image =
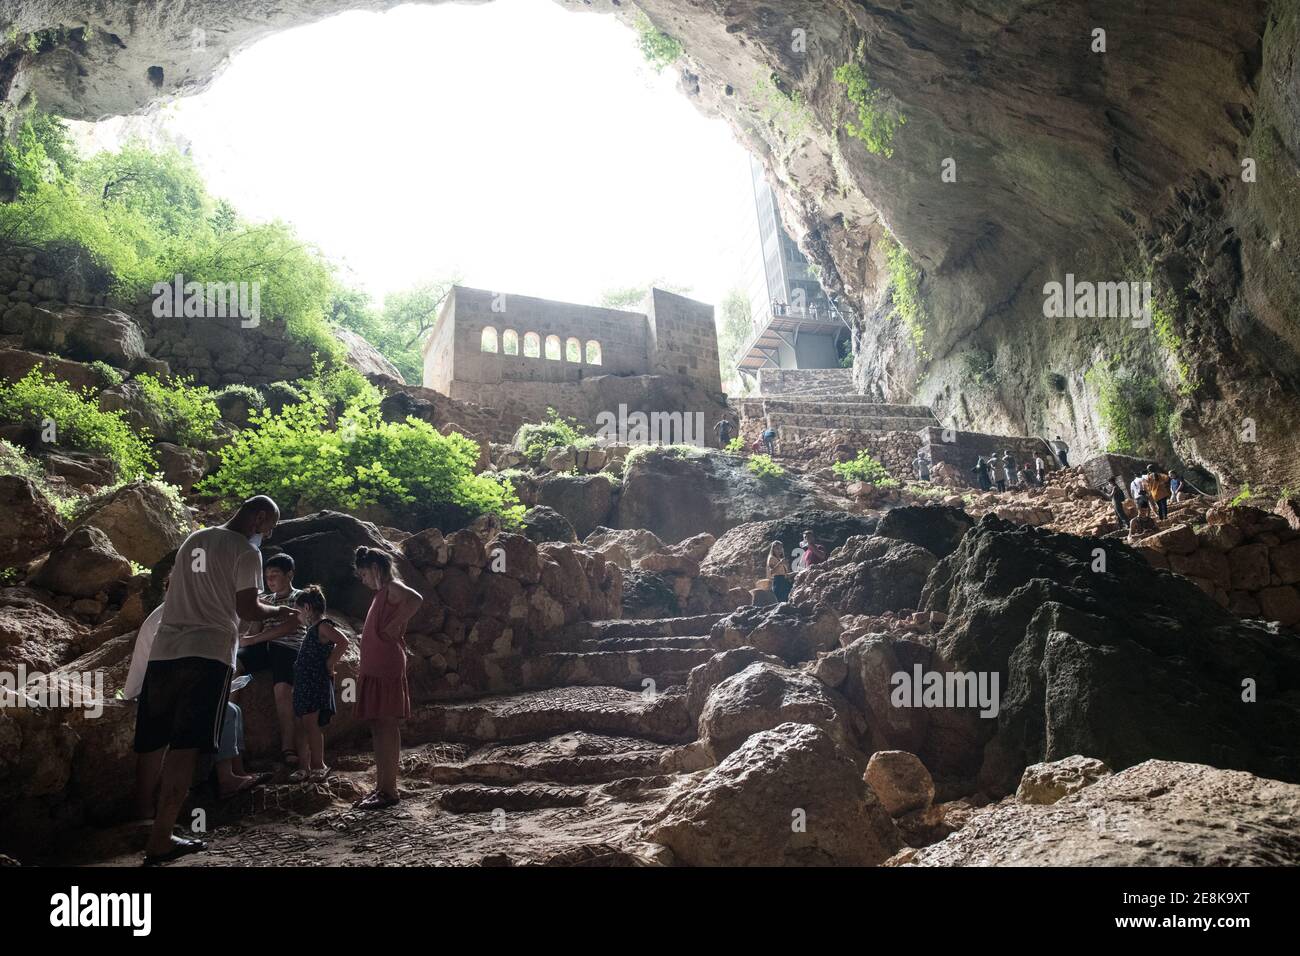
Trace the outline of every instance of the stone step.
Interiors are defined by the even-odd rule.
[[[933,423],[938,421],[928,406],[842,401],[836,396],[812,401],[770,400],[762,402],[761,414],[793,413],[798,414],[853,415],[866,415],[884,417],[900,417],[924,419]]]
[[[443,745],[403,753],[403,775],[441,784],[481,783],[507,786],[527,781],[536,781],[566,784],[601,783],[632,777],[644,777],[690,769],[703,759],[695,750],[635,737],[598,734],[576,731],[541,740],[523,743],[487,745],[456,757]]]
[[[403,738],[412,743],[437,742],[482,744],[536,741],[579,731],[586,733],[639,738],[659,743],[684,743],[694,739],[695,729],[687,710],[685,695],[676,689],[647,694],[610,686],[570,686],[451,702],[421,705],[403,725]]]
[[[727,615],[719,613],[670,618],[601,620],[580,622],[567,626],[562,632],[563,637],[575,641],[579,640],[621,637],[690,636],[708,633],[714,624]]]
[[[826,427],[785,425],[778,428],[778,440],[792,440],[804,438],[815,438],[826,434]],[[851,427],[844,427],[839,430],[848,433],[855,433],[863,435],[878,436],[894,429],[886,429]]]
[[[934,418],[897,417],[878,415],[839,415],[772,413],[766,416],[773,427],[779,429],[783,427],[794,427],[828,429],[842,429],[862,431],[904,431],[917,432],[934,424]]]
[[[569,686],[610,686],[641,690],[645,678],[651,678],[660,689],[676,684],[683,684],[691,669],[709,659],[714,652],[708,648],[651,647],[625,650],[604,650],[580,652],[564,651],[547,653],[523,660],[521,668],[523,687],[539,688]]]
[[[741,402],[778,402],[785,401],[799,403],[823,401],[831,401],[887,407],[912,409],[929,412],[929,407],[924,405],[911,405],[882,402],[873,396],[861,394],[848,390],[833,390],[819,393],[776,393],[750,396],[740,399]]]
[[[694,649],[711,647],[709,635],[694,635],[688,636],[605,637],[590,638],[579,640],[573,649],[579,651],[620,651],[642,649],[665,648]]]

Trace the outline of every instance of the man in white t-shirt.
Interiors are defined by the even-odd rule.
[[[279,518],[279,508],[271,498],[259,495],[245,502],[226,524],[197,531],[187,537],[178,550],[137,708],[134,748],[141,763],[138,773],[141,779],[161,779],[158,802],[145,859],[147,865],[169,860],[207,848],[204,842],[176,837],[172,831],[191,784],[198,753],[217,753],[238,642],[239,622],[295,618],[296,609],[263,604],[257,599],[263,579],[259,544],[270,536]]]

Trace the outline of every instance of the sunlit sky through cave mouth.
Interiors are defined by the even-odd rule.
[[[376,297],[457,272],[468,286],[594,304],[604,290],[662,280],[714,305],[742,281],[745,257],[758,254],[746,153],[724,121],[704,117],[676,87],[677,70],[654,71],[637,48],[636,33],[612,16],[576,13],[536,0],[497,0],[483,5],[403,6],[384,13],[354,11],[266,38],[239,54],[205,92],[170,103],[153,117],[109,120],[84,134],[93,145],[114,146],[130,134],[175,141],[190,151],[214,194],[228,199],[250,220],[284,219],[340,266],[345,280]]]

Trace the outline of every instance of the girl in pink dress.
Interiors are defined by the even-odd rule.
[[[354,567],[362,582],[376,592],[365,619],[360,644],[356,715],[371,724],[377,771],[376,789],[355,804],[358,809],[375,810],[392,806],[400,801],[397,782],[401,747],[399,721],[411,715],[406,670],[405,628],[424,600],[420,594],[394,577],[391,556],[377,549],[360,547],[355,552]]]

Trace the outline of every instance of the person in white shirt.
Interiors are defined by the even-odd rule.
[[[1035,454],[1034,463],[1038,484],[1043,486],[1045,477],[1045,464],[1040,455]]]
[[[144,859],[147,866],[206,849],[205,842],[175,837],[172,829],[189,790],[198,753],[217,754],[236,655],[240,620],[297,619],[297,609],[260,603],[257,596],[262,584],[261,542],[269,537],[279,518],[279,508],[271,498],[261,495],[245,501],[225,525],[202,529],[189,535],[178,549],[137,708],[134,748],[140,762],[139,779],[161,779],[156,812]]]

